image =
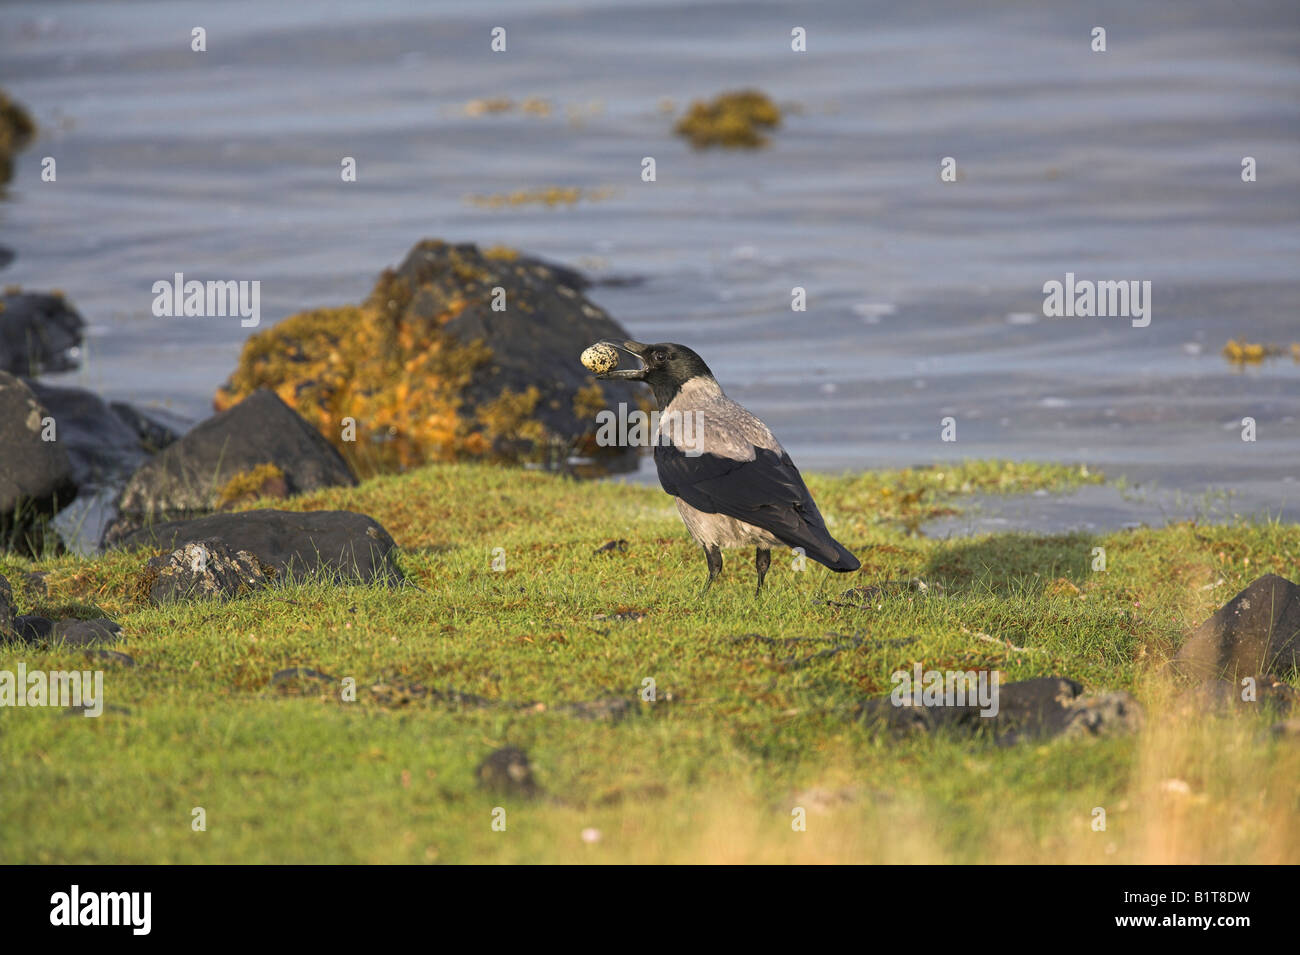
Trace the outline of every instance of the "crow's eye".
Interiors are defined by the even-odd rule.
[[[653,357],[656,363],[662,363],[667,360],[667,356],[665,352],[661,351],[655,352]]]

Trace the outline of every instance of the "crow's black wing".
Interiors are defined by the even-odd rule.
[[[807,555],[835,570],[853,570],[860,566],[855,557],[832,538],[799,472],[787,454],[757,447],[751,460],[738,460],[713,454],[687,455],[670,443],[655,447],[655,459],[661,484],[666,491],[702,512],[723,514],[767,530],[788,546],[802,548]]]

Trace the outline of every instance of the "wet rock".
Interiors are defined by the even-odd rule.
[[[65,447],[60,442],[43,440],[49,413],[25,384],[6,372],[0,371],[0,469],[0,548],[10,547],[24,553],[36,553],[51,540],[57,540],[47,526],[48,517],[73,500],[76,493],[72,465]]]
[[[81,346],[84,320],[60,295],[24,292],[7,292],[0,296],[0,370],[18,376],[32,376],[44,373],[73,370],[77,367],[76,350]]]
[[[29,644],[38,644],[47,642],[53,631],[53,621],[36,615],[20,615],[14,619],[14,632],[19,639]]]
[[[149,521],[176,519],[215,511],[224,503],[223,492],[254,470],[270,465],[280,472],[287,494],[297,494],[326,487],[356,485],[356,478],[335,448],[271,391],[259,390],[237,405],[201,423],[139,468],[130,478],[116,503],[119,515],[105,534],[105,544],[110,546]]]
[[[1044,677],[999,685],[996,714],[990,706],[987,717],[978,705],[897,706],[889,696],[868,701],[859,708],[859,718],[884,730],[901,734],[934,732],[940,730],[968,733],[989,732],[999,745],[1011,745],[1026,740],[1063,736],[1068,738],[1118,735],[1138,731],[1143,725],[1142,709],[1129,694],[1122,692],[1085,696],[1079,683],[1065,678]]]
[[[1174,659],[1172,668],[1181,675],[1202,680],[1222,678],[1232,681],[1248,675],[1264,673],[1284,674],[1300,665],[1300,587],[1279,575],[1268,574],[1255,580],[1203,623],[1190,635]]]
[[[354,448],[341,441],[339,416],[355,418],[358,446],[365,445],[367,466],[394,470],[435,459],[478,458],[530,461],[569,450],[630,468],[636,461],[636,449],[599,447],[595,442],[596,413],[623,401],[633,406],[643,387],[629,382],[598,382],[578,363],[577,356],[595,340],[627,340],[626,330],[582,294],[587,282],[573,271],[508,250],[481,250],[475,245],[425,241],[416,245],[397,269],[385,271],[363,305],[321,309],[291,317],[249,338],[237,369],[215,397],[222,408],[262,386],[293,395],[296,409],[348,454]],[[506,310],[492,308],[503,296]]]
[[[147,459],[148,455],[137,434],[98,396],[84,389],[58,387],[31,381],[28,385],[37,399],[54,419],[57,441],[67,451],[72,467],[73,480],[79,489],[96,488],[121,482]]]
[[[540,791],[526,753],[517,747],[504,747],[496,750],[483,760],[476,769],[476,777],[483,788],[502,794],[526,797],[533,797]]]
[[[157,409],[141,409],[124,402],[110,402],[109,406],[113,413],[129,428],[135,433],[140,444],[148,454],[155,454],[177,441],[187,428],[187,424],[178,417]]]
[[[149,560],[136,586],[137,596],[155,605],[201,599],[228,599],[238,597],[268,586],[274,574],[254,555],[245,550],[234,551],[220,539],[205,538],[189,541],[168,554],[155,557]]]
[[[191,541],[219,541],[232,551],[246,551],[274,570],[277,578],[323,577],[341,583],[401,583],[404,579],[396,564],[395,542],[379,523],[365,515],[347,511],[322,511],[300,512],[260,509],[151,525],[118,538],[115,546],[123,548],[147,547],[174,550]]]

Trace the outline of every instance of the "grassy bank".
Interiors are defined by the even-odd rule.
[[[1300,746],[1267,736],[1267,720],[1187,712],[1159,670],[1187,631],[1253,578],[1267,572],[1300,577],[1300,526],[1274,523],[1172,527],[1095,536],[994,535],[941,543],[910,533],[923,518],[952,511],[972,492],[1065,489],[1096,477],[1065,467],[976,462],[944,469],[808,478],[835,535],[863,558],[860,573],[839,576],[775,553],[767,591],[755,599],[752,552],[727,552],[724,578],[703,598],[704,563],[662,491],[480,466],[438,466],[290,501],[294,509],[359,509],[381,521],[403,548],[402,566],[418,590],[295,584],[237,601],[148,608],[134,603],[132,582],[147,554],[0,560],[22,612],[104,613],[121,622],[132,669],[65,650],[0,647],[0,670],[103,667],[108,711],[95,720],[50,709],[0,709],[0,862],[278,862],[761,861],[1300,862]],[[999,668],[1008,680],[1063,674],[1093,689],[1129,689],[1148,710],[1140,736],[998,747],[982,739],[878,737],[849,717],[854,702],[890,691],[890,673],[920,660],[928,668]],[[481,791],[473,768],[504,744],[527,750],[544,795],[532,800]],[[923,578],[927,591],[894,584],[855,606],[836,606],[846,588]],[[308,666],[334,679],[269,685],[273,672]],[[609,698],[634,701],[621,720],[603,718]],[[24,582],[27,571],[46,571],[43,596]],[[792,808],[807,809],[807,832],[791,831]],[[341,701],[338,681],[356,679],[356,702]],[[645,679],[655,680],[657,703],[636,699]],[[1107,831],[1092,831],[1094,807],[1106,809]],[[193,808],[205,809],[207,831],[191,830]],[[492,830],[495,806],[506,808],[506,832]],[[627,540],[627,550],[595,553],[609,539]],[[1106,571],[1094,571],[1095,548],[1105,548]],[[426,687],[474,697],[429,696]]]

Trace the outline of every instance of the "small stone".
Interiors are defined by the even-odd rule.
[[[220,539],[189,541],[169,554],[153,558],[148,562],[138,583],[138,591],[141,597],[156,605],[171,602],[213,597],[232,598],[266,587],[270,579],[265,567],[255,555],[243,550],[234,552]]]
[[[504,747],[494,751],[477,767],[476,774],[480,785],[486,789],[506,794],[527,797],[532,797],[538,793],[540,788],[535,779],[526,752],[515,747]]]
[[[119,624],[106,618],[87,619],[65,619],[54,623],[51,629],[50,641],[56,644],[61,643],[72,646],[92,647],[118,640],[121,629]]]

